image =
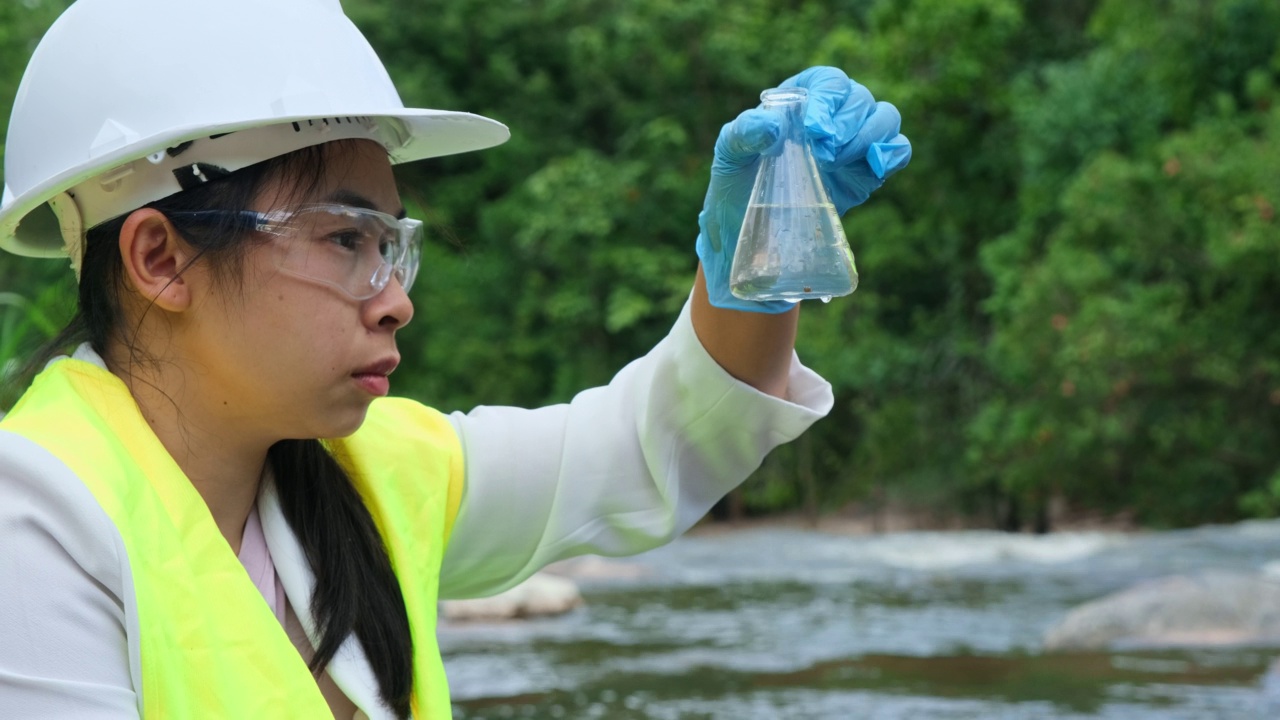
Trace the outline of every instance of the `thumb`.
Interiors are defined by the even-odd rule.
[[[732,175],[754,165],[761,154],[769,151],[781,142],[782,117],[776,112],[759,109],[749,109],[740,114],[735,120],[723,126],[715,146],[715,155],[712,167],[713,175]]]

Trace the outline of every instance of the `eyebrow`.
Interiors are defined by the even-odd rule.
[[[382,211],[376,203],[360,194],[349,190],[338,190],[327,197],[326,201],[374,211]],[[398,219],[404,219],[407,215],[406,209],[402,207],[393,215]]]

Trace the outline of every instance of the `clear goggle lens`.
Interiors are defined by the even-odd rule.
[[[277,267],[288,274],[333,286],[360,300],[371,298],[381,292],[394,276],[407,293],[416,278],[420,261],[423,226],[419,220],[396,218],[386,213],[343,205],[307,205],[294,210],[261,214],[257,229],[277,236],[274,255]]]
[[[406,292],[412,287],[419,268],[423,230],[422,221],[398,218],[378,211],[339,204],[312,204],[293,209],[268,212],[211,210],[170,213],[170,218],[190,223],[213,223],[272,235],[275,264],[280,271],[294,276],[332,286],[359,300],[372,298],[382,291],[394,275]]]

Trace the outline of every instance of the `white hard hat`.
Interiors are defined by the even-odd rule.
[[[336,139],[367,138],[382,143],[395,163],[491,147],[507,140],[510,132],[499,122],[470,113],[404,107],[380,60],[335,0],[78,0],[56,21],[37,47],[18,89],[6,142],[3,199],[0,203],[0,248],[22,255],[48,257],[69,254],[78,267],[85,229],[198,183],[296,149]]]

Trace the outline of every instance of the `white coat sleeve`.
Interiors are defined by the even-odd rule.
[[[687,303],[671,333],[649,353],[623,368],[607,386],[585,390],[568,403],[532,410],[488,406],[449,416],[462,442],[465,461],[465,482],[462,500],[441,570],[440,593],[443,598],[473,597],[500,592],[555,560],[588,553],[616,556],[638,553],[662,544],[687,530],[721,498],[757,468],[771,449],[798,436],[833,407],[831,386],[793,357],[787,400],[772,397],[734,379],[711,358],[696,338]]]
[[[34,442],[0,430],[0,715],[6,718],[74,718],[88,720],[138,719],[140,663],[128,637],[136,637],[136,611],[125,588],[133,586],[120,534],[90,492],[67,467]]]

